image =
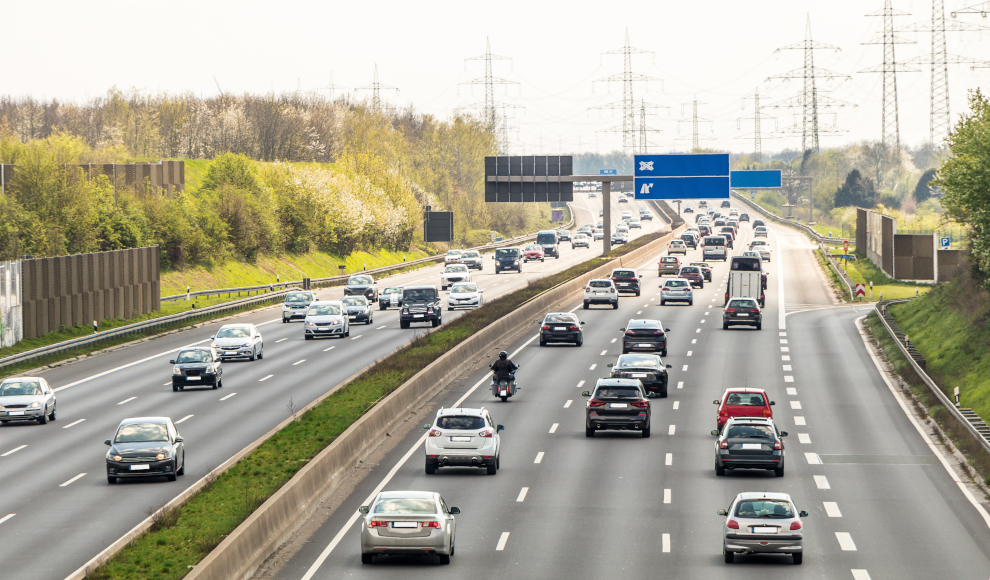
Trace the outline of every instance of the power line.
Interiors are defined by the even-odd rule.
[[[742,102],[742,108],[745,109],[746,100],[752,99],[754,102],[754,115],[750,117],[741,117],[737,119],[737,131],[741,126],[741,121],[746,120],[752,120],[754,123],[754,150],[757,163],[762,163],[762,144],[761,125],[763,117],[775,120],[775,131],[776,129],[776,117],[763,114],[763,109],[767,107],[766,105],[761,105],[759,89],[757,86],[754,95],[743,97]]]
[[[681,123],[691,123],[692,129],[692,150],[699,150],[699,142],[701,138],[699,134],[699,125],[703,123],[707,123],[711,125],[711,130],[714,134],[714,124],[712,120],[699,117],[698,112],[698,104],[704,105],[708,103],[699,103],[696,97],[689,103],[682,103],[681,114],[684,115],[684,107],[689,106],[693,107],[691,117],[678,120],[678,131],[679,133]],[[713,139],[713,137],[705,137],[704,139],[708,140]]]
[[[485,99],[483,103],[468,105],[462,108],[480,109],[483,113],[483,119],[487,126],[495,127],[497,123],[497,108],[505,108],[505,104],[496,102],[494,96],[494,85],[518,85],[518,82],[493,76],[492,60],[512,60],[507,57],[491,54],[489,37],[486,37],[486,47],[485,54],[465,59],[465,62],[481,60],[485,63],[485,76],[461,83],[465,85],[483,85],[485,90]]]

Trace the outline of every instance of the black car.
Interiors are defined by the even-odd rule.
[[[692,207],[690,206],[686,206],[683,211],[683,213],[693,213],[694,211]]]
[[[649,399],[652,395],[645,392],[639,379],[610,379],[599,379],[593,392],[583,391],[581,396],[590,397],[586,405],[586,437],[594,437],[596,431],[607,429],[640,430],[643,438],[650,437],[651,408]]]
[[[727,329],[733,325],[748,325],[755,326],[756,330],[761,330],[762,326],[762,313],[759,305],[755,299],[747,298],[734,298],[729,301],[723,312],[723,329]]]
[[[671,331],[664,328],[659,320],[641,319],[633,319],[628,322],[627,327],[619,329],[624,332],[623,339],[622,353],[625,354],[631,351],[645,351],[660,352],[662,356],[667,356],[667,341],[666,332]]]
[[[169,417],[141,417],[122,420],[116,431],[113,439],[107,439],[104,443],[111,447],[106,455],[107,478],[109,484],[116,484],[118,479],[161,477],[165,477],[170,481],[175,481],[177,476],[184,475],[185,455],[183,440]]]
[[[583,343],[583,332],[581,328],[584,322],[579,321],[575,314],[566,312],[560,313],[548,313],[542,321],[537,322],[541,324],[540,339],[540,347],[545,346],[550,342],[568,342],[580,347]]]
[[[640,283],[642,278],[635,270],[629,269],[614,269],[611,274],[610,277],[614,284],[618,293],[631,292],[636,296],[640,296],[641,292]]]
[[[752,221],[752,226],[755,230],[756,227],[763,226],[765,227],[765,222],[761,219],[756,219]]]
[[[371,275],[362,274],[351,276],[344,287],[344,296],[364,296],[370,301],[375,303],[378,299],[378,293],[376,283]]]
[[[495,273],[497,274],[504,270],[514,270],[521,273],[523,256],[520,248],[497,248],[493,256],[493,260],[495,260]]]
[[[720,208],[730,208],[730,201],[728,200],[722,200],[721,205],[720,203]]]
[[[741,213],[738,218],[739,223],[740,222],[748,222],[750,221],[750,217],[748,213]]]
[[[753,469],[772,470],[777,477],[784,476],[785,460],[783,438],[787,436],[787,432],[778,430],[771,418],[733,417],[726,422],[720,434],[718,430],[714,430],[710,433],[717,437],[715,448],[715,472],[717,476],[724,476],[726,469]]]
[[[400,286],[396,287],[388,287],[383,289],[379,296],[379,310],[386,310],[392,306],[400,307],[401,309],[402,304],[401,300],[402,294],[404,288]]]
[[[400,313],[400,328],[406,329],[413,323],[430,322],[434,328],[442,324],[442,308],[440,294],[435,286],[413,286],[404,288]]]
[[[697,249],[697,242],[698,238],[690,233],[681,234],[680,239],[691,249]]]
[[[567,241],[571,241],[571,232],[566,229],[560,229],[557,233],[559,242]]]
[[[342,306],[348,317],[350,322],[355,323],[359,323],[372,324],[373,318],[371,303],[363,296],[346,296],[341,299]]]
[[[621,378],[638,379],[643,385],[646,392],[657,394],[662,398],[667,397],[668,381],[668,375],[667,371],[671,366],[665,365],[659,355],[653,354],[634,353],[620,355],[616,363],[607,365],[611,368],[611,378]]]
[[[180,350],[175,358],[168,363],[174,365],[172,371],[172,385],[173,391],[183,390],[188,386],[198,387],[203,386],[208,386],[214,389],[222,387],[222,368],[221,355],[214,349],[210,347],[189,347]]]

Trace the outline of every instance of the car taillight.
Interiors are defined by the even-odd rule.
[[[430,521],[426,522],[422,522],[422,526],[423,528],[427,528],[442,529],[441,524],[439,521]]]
[[[601,407],[605,405],[605,403],[606,402],[595,399],[591,398],[593,399],[589,399],[588,404],[589,407]]]
[[[798,530],[802,528],[802,526],[801,522],[797,521],[793,521],[790,526],[790,530]]]
[[[429,437],[438,437],[442,436],[442,432],[440,430],[436,429],[431,429],[429,432]]]
[[[664,331],[660,330],[655,330],[654,333],[656,335],[663,335],[664,333]]]
[[[613,276],[611,279],[614,281],[618,279],[618,278]]]
[[[628,336],[630,336],[635,335],[635,331],[631,330],[626,330],[624,334]]]
[[[544,325],[542,328],[542,330],[550,330],[550,326],[548,325]]]
[[[763,413],[765,417],[769,417],[772,416],[772,410],[770,409],[765,409],[764,408]]]
[[[388,522],[384,521],[377,520],[373,520],[368,522],[368,528],[383,527],[387,527]]]
[[[493,436],[493,431],[489,429],[484,429],[486,430],[483,430],[478,433],[479,437],[486,438],[492,438]]]
[[[774,450],[782,450],[782,446],[780,441],[779,440],[774,442]]]
[[[614,288],[610,288],[609,291],[610,293],[614,293],[615,291],[615,289]]]
[[[729,519],[726,524],[726,527],[730,529],[734,529],[738,530],[739,528],[739,523],[734,520]]]
[[[754,308],[749,311],[752,313],[757,313],[761,312],[758,310],[760,309]]]
[[[722,441],[719,446],[721,450],[722,449],[728,449],[728,445],[727,441]]]
[[[735,312],[735,309],[733,308],[727,308],[726,307],[725,312]]]
[[[643,400],[636,401],[632,402],[632,406],[640,408],[644,408],[648,407],[649,403],[648,400],[643,399]]]
[[[570,330],[575,331],[573,330],[578,330],[578,327],[574,325],[570,325],[568,328]]]
[[[591,287],[589,286],[584,288],[585,291],[588,292],[592,291]]]

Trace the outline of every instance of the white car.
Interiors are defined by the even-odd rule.
[[[628,233],[629,229],[628,225],[625,223],[621,222],[617,224],[616,223],[615,231],[617,232]]]
[[[56,397],[55,392],[43,377],[12,377],[4,380],[0,385],[0,409],[7,409],[0,412],[0,423],[6,424],[12,421],[35,421],[40,424],[45,424],[56,419]]]
[[[594,279],[589,281],[588,285],[584,288],[583,305],[583,309],[589,309],[590,306],[596,304],[610,304],[614,309],[618,309],[618,301],[619,295],[614,283],[611,279]]]
[[[768,231],[765,226],[757,226],[754,230],[754,237],[768,237]]]
[[[723,554],[725,563],[732,563],[735,559],[735,554],[764,554],[791,555],[795,564],[801,564],[803,560],[803,518],[808,516],[807,511],[798,511],[789,495],[785,493],[765,492],[745,492],[737,495],[728,509],[719,509],[717,514],[726,517],[723,527]],[[769,534],[776,534],[780,531],[779,538]]]
[[[628,203],[628,198],[624,194],[618,196],[617,203]]]
[[[462,408],[447,408],[438,410],[433,425],[424,425],[429,431],[424,447],[425,455],[425,470],[427,474],[434,474],[439,467],[473,467],[486,468],[489,475],[495,475],[499,467],[500,451],[500,432],[504,427],[494,423],[486,409]]]
[[[222,359],[243,357],[252,360],[263,358],[263,338],[255,325],[246,323],[223,325],[212,338],[213,342],[211,346],[219,353]]]
[[[729,214],[731,216],[737,216],[739,213],[738,209],[734,208],[731,208]]]
[[[480,307],[483,303],[483,292],[474,282],[457,282],[451,288],[447,300],[447,310],[454,310],[455,308],[474,307]]]
[[[689,306],[693,305],[693,289],[689,280],[681,278],[666,279],[661,289],[661,296],[660,305],[663,306],[668,302],[687,302]]]
[[[632,212],[628,210],[622,212],[621,217],[623,221],[627,220],[632,218]]]
[[[600,229],[598,229],[593,233],[593,237],[592,235],[594,241],[603,240],[604,236],[604,232]]]
[[[756,258],[762,259],[758,252],[754,250],[749,250],[744,252],[740,255],[743,257]]]
[[[768,246],[756,246],[755,250],[759,255],[762,261],[767,261],[767,262],[771,261],[771,254],[770,250]]]
[[[642,228],[642,224],[640,219],[638,218],[633,218],[629,220],[628,225],[629,228],[635,228],[640,229]]]
[[[457,282],[471,282],[472,278],[471,274],[467,266],[462,264],[451,264],[446,266],[441,276],[441,289],[445,290]]]
[[[461,263],[461,255],[463,254],[464,250],[449,250],[446,254],[444,260],[444,264],[454,264]]]
[[[672,240],[668,245],[667,252],[670,256],[676,253],[679,253],[686,256],[688,249],[686,245],[683,240]]]
[[[590,248],[590,239],[588,235],[584,233],[578,233],[571,239],[572,249],[579,247]]]
[[[591,198],[597,198],[597,193],[594,191],[592,191],[588,193],[588,197]]]
[[[756,246],[768,246],[768,242],[765,240],[754,240],[750,242],[749,247],[750,250],[754,250]]]

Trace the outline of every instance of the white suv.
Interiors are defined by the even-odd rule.
[[[619,295],[612,279],[592,279],[584,289],[583,305],[584,309],[589,309],[590,305],[597,304],[608,304],[612,305],[613,309],[618,309],[618,301]]]
[[[489,475],[495,475],[500,465],[500,433],[505,427],[493,423],[489,413],[485,408],[476,409],[468,408],[441,409],[437,413],[433,424],[427,424],[423,427],[429,430],[425,445],[425,473],[434,475],[438,467],[477,467],[486,468]]]
[[[675,278],[666,280],[661,288],[661,296],[660,305],[662,306],[669,302],[679,301],[682,302],[687,302],[689,306],[693,304],[693,289],[689,280],[681,278]]]

